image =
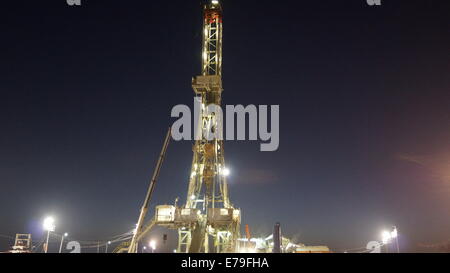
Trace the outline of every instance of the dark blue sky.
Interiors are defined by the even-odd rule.
[[[383,1],[380,7],[368,7],[365,0],[339,1],[248,1],[226,0],[224,4],[224,84],[223,103],[228,104],[280,104],[280,149],[275,152],[259,153],[259,142],[226,142],[226,159],[232,171],[230,178],[230,197],[235,206],[242,209],[242,224],[249,224],[253,235],[268,235],[276,221],[280,221],[285,235],[307,244],[325,244],[336,250],[365,246],[368,241],[379,239],[381,229],[397,224],[405,250],[416,251],[419,243],[433,243],[450,240],[450,93],[450,26],[448,1]],[[0,19],[0,234],[12,236],[20,232],[33,232],[36,240],[41,240],[40,222],[45,215],[52,214],[57,218],[57,232],[70,232],[75,240],[98,240],[127,231],[134,225],[167,128],[174,120],[169,117],[173,105],[192,103],[191,77],[200,73],[201,37],[201,6],[199,1],[116,1],[82,0],[82,7],[68,7],[64,0],[52,1],[15,1],[2,4]],[[172,203],[178,195],[184,204],[192,155],[190,142],[171,143],[151,205]],[[1,249],[5,249],[10,242],[0,238]]]

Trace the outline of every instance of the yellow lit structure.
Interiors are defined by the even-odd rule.
[[[183,206],[171,205],[156,206],[155,216],[145,225],[144,220],[155,181],[167,147],[167,139],[166,141],[146,198],[141,212],[133,239],[128,248],[128,252],[137,253],[137,244],[152,227],[156,225],[178,230],[179,237],[177,251],[179,253],[237,252],[241,216],[239,209],[234,208],[229,199],[226,179],[231,171],[225,166],[223,141],[219,138],[212,137],[211,132],[222,127],[222,121],[217,118],[215,114],[208,112],[205,106],[212,104],[221,106],[222,84],[222,9],[219,1],[214,0],[204,6],[203,15],[202,64],[201,75],[192,78],[192,87],[197,98],[201,99],[202,105],[197,122],[197,137],[193,146],[193,157],[189,180],[186,202]]]

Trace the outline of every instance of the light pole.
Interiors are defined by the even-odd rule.
[[[107,253],[108,247],[109,244],[110,246],[111,242],[112,241],[108,241],[106,245],[105,253]]]
[[[146,248],[147,250],[146,246],[143,246],[142,251],[142,253],[145,253]]]
[[[396,242],[397,253],[400,253],[399,249],[398,236],[397,228],[394,226],[393,225],[392,231],[383,231],[382,234],[382,241],[386,246],[386,252],[390,251],[389,250],[389,248],[388,244],[390,244],[393,238],[394,240],[395,238]]]
[[[398,234],[396,226],[393,226],[393,229],[390,235],[391,235],[391,238],[395,238],[396,241],[397,253],[400,253],[399,246],[398,238]]]
[[[54,231],[55,229],[54,218],[49,216],[44,219],[43,226],[44,230],[48,231],[47,232],[47,235],[45,249],[45,253],[48,253],[48,247],[50,232]]]
[[[69,236],[68,235],[68,233],[64,233],[61,237],[61,241],[59,251],[60,254],[62,251],[62,249],[64,238],[65,237]]]
[[[153,254],[156,248],[156,241],[155,240],[151,240],[149,244],[149,245],[152,250],[152,252]]]
[[[386,253],[390,252],[389,251],[388,243],[389,245],[391,238],[391,233],[388,231],[383,231],[382,234],[382,241],[386,248]]]

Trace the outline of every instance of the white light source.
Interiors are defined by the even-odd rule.
[[[45,246],[45,253],[48,253],[49,240],[50,232],[56,231],[55,230],[55,226],[54,222],[55,222],[54,218],[50,216],[49,216],[45,218],[43,222],[43,228],[46,232],[47,230],[47,236]]]
[[[149,244],[150,248],[152,249],[152,253],[155,251],[156,247],[156,241],[155,240],[151,240]]]
[[[216,5],[220,2],[217,0],[212,0],[212,4],[214,5]]]
[[[105,253],[108,253],[108,247],[111,243],[111,241],[108,241],[105,247]]]
[[[55,226],[54,222],[55,222],[54,218],[49,216],[44,219],[43,226],[44,230],[52,232],[55,230]]]
[[[390,242],[388,241],[390,241],[392,237],[391,238],[391,233],[388,231],[383,231],[382,234],[382,240],[383,244],[386,244]]]
[[[222,173],[224,176],[228,176],[230,174],[230,170],[228,168],[224,168],[222,171]]]
[[[67,237],[68,235],[67,231],[65,234],[64,232],[64,237]]]
[[[149,244],[152,249],[155,249],[156,247],[156,241],[155,240],[151,240]]]

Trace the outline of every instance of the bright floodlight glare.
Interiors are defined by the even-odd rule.
[[[64,237],[67,237],[68,235],[67,231],[65,234],[64,232]]]
[[[382,234],[382,242],[385,244],[389,242],[391,238],[391,233],[387,231],[383,231]]]
[[[55,225],[54,223],[55,221],[53,217],[47,217],[44,219],[43,226],[44,230],[53,232],[55,229]]]
[[[222,172],[222,173],[224,176],[228,176],[230,174],[230,170],[228,168],[224,168]]]
[[[220,2],[218,0],[212,0],[212,4],[216,5]]]
[[[111,241],[108,241],[108,244],[111,244]]]
[[[390,234],[391,239],[392,238],[396,238],[398,235],[397,230],[395,227],[391,233]]]
[[[149,244],[152,249],[155,250],[156,248],[156,241],[155,240],[151,240]]]

